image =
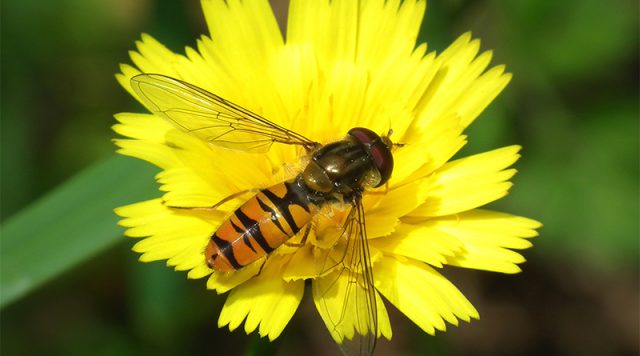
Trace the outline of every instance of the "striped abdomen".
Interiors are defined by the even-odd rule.
[[[223,272],[227,272],[237,270],[255,261],[271,252],[297,233],[311,221],[310,203],[305,190],[296,180],[280,183],[261,191],[238,208],[230,218],[221,225],[211,238],[205,252],[207,265],[211,268]]]

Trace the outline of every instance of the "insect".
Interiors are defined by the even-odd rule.
[[[178,129],[210,144],[226,148],[264,154],[274,143],[302,146],[310,158],[305,168],[293,178],[261,190],[246,201],[213,233],[205,251],[206,264],[214,270],[222,272],[236,271],[266,256],[301,231],[308,234],[313,216],[323,206],[340,203],[351,206],[341,234],[346,246],[342,257],[334,267],[333,278],[321,283],[313,283],[315,296],[320,297],[319,307],[325,309],[324,322],[335,331],[352,330],[341,335],[343,351],[348,354],[372,354],[378,334],[377,303],[366,233],[365,217],[362,199],[366,189],[380,187],[387,183],[393,170],[392,143],[387,135],[379,135],[366,128],[358,127],[350,129],[343,139],[323,145],[276,124],[240,106],[187,82],[159,74],[141,74],[131,78],[131,86],[144,105],[153,113],[162,117]],[[341,312],[337,313],[329,305],[335,301],[324,301],[325,296],[343,295]]]

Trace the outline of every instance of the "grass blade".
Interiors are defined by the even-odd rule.
[[[148,164],[127,157],[115,156],[95,164],[83,171],[6,221],[2,228],[0,239],[0,309],[25,295],[47,281],[108,248],[118,241],[125,241],[121,237],[124,230],[116,225],[118,218],[112,211],[115,207],[145,199],[158,195],[157,187],[153,182],[153,175],[156,170]]]

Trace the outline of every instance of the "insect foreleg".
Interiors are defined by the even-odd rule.
[[[387,195],[389,191],[389,184],[387,181],[385,184],[385,188],[384,190],[368,191],[367,192],[368,195]]]

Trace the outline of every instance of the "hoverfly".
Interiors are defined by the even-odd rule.
[[[319,208],[332,204],[346,204],[351,207],[341,231],[346,247],[341,259],[332,268],[337,269],[332,280],[312,284],[317,305],[324,310],[323,319],[331,331],[350,330],[342,334],[339,344],[344,353],[362,355],[372,353],[378,336],[377,295],[375,290],[365,226],[365,216],[362,198],[365,189],[380,187],[387,183],[393,170],[392,143],[387,135],[379,135],[369,129],[360,127],[352,128],[342,140],[323,145],[276,124],[242,107],[205,90],[180,80],[159,74],[141,74],[131,78],[131,86],[144,105],[153,113],[163,118],[180,130],[215,146],[250,152],[267,152],[274,143],[302,146],[311,158],[305,168],[292,179],[264,188],[247,200],[213,233],[205,250],[205,262],[213,271],[226,272],[236,271],[263,258],[304,229],[304,241]],[[344,295],[339,316],[332,315],[336,301],[324,302],[324,296]]]

